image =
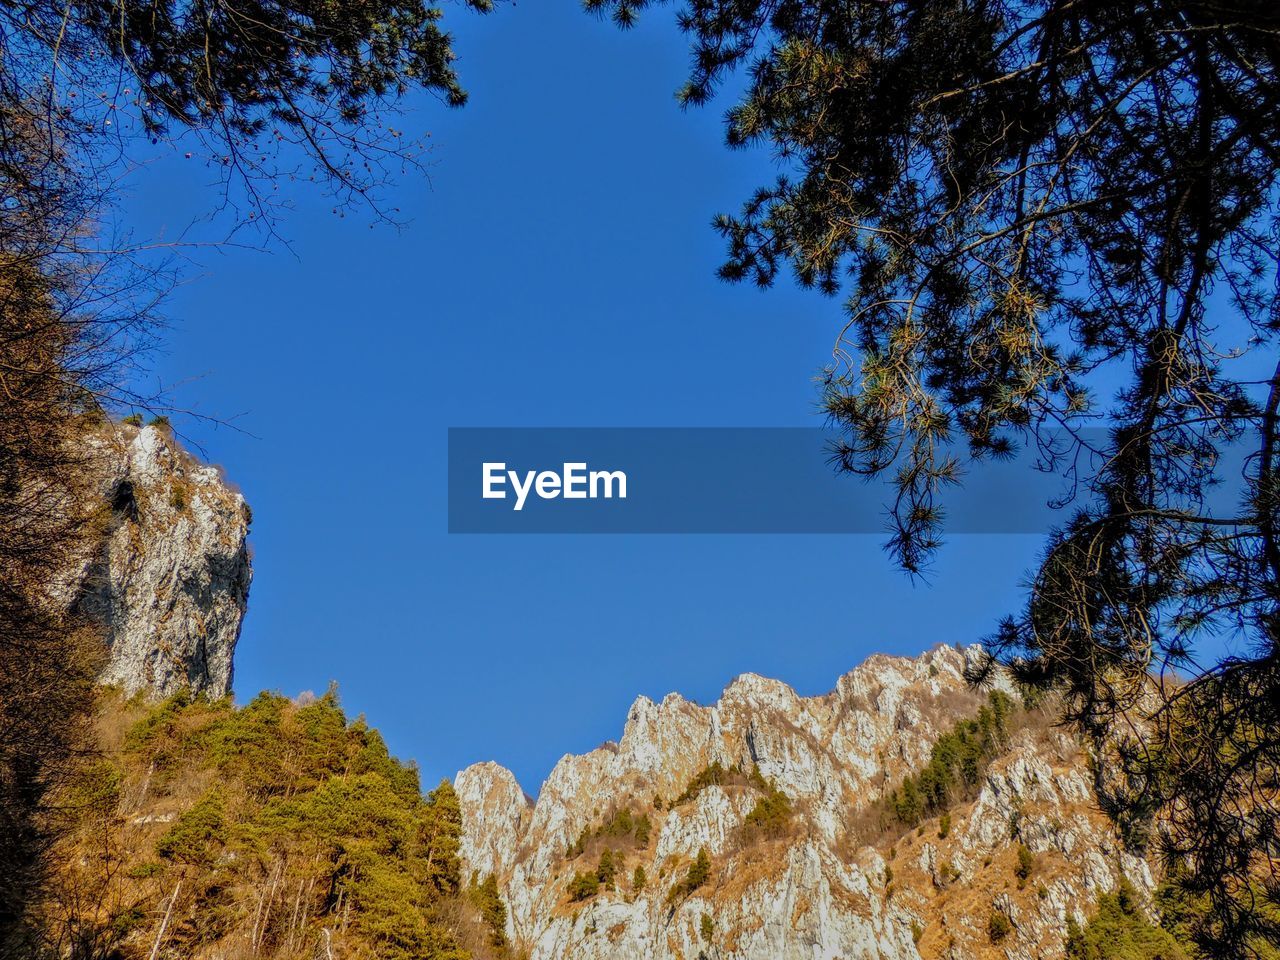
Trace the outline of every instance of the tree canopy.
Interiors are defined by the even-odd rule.
[[[1197,932],[1215,956],[1244,952],[1258,935],[1280,936],[1249,890],[1280,894],[1275,863],[1280,732],[1280,546],[1276,471],[1280,382],[1275,253],[1280,162],[1280,8],[1264,0],[1032,0],[689,0],[677,14],[693,48],[691,76],[679,97],[686,106],[707,103],[736,68],[746,73],[745,90],[725,115],[728,144],[771,147],[785,173],[714,223],[728,244],[722,277],[769,286],[785,273],[844,302],[825,383],[825,407],[841,436],[832,456],[839,469],[896,481],[890,551],[909,572],[924,571],[942,536],[946,489],[962,479],[966,464],[1028,447],[1061,476],[1072,503],[1031,581],[1026,611],[1000,625],[989,647],[1023,682],[1061,689],[1067,717],[1096,740],[1101,795],[1133,841],[1155,822],[1170,858],[1191,865],[1187,883],[1210,896],[1221,923]],[[588,7],[627,27],[652,0],[588,0]],[[1223,484],[1236,509],[1212,512],[1205,501]]]
[[[129,389],[133,361],[150,343],[157,303],[169,281],[163,264],[113,234],[109,210],[121,180],[138,162],[183,140],[221,172],[223,190],[209,201],[234,205],[237,224],[254,220],[275,229],[282,180],[313,180],[333,193],[339,205],[365,203],[386,217],[378,187],[418,158],[419,142],[392,123],[398,99],[413,88],[425,89],[452,106],[465,102],[439,8],[410,0],[120,0],[20,0],[0,6],[0,720],[0,951],[22,952],[31,936],[28,912],[41,893],[58,822],[48,797],[86,751],[91,689],[104,650],[98,630],[70,612],[53,586],[79,556],[96,518],[76,440],[106,407],[154,403]],[[491,0],[464,0],[473,10],[488,11]]]
[[[1135,890],[1127,879],[1122,879],[1116,891],[1100,895],[1095,914],[1083,929],[1070,922],[1066,946],[1066,960],[1189,960],[1187,952],[1167,930],[1152,925],[1144,915]]]
[[[89,155],[110,168],[136,135],[155,139],[190,130],[199,136],[228,178],[248,187],[262,210],[276,176],[302,175],[327,181],[344,200],[368,197],[384,175],[411,158],[410,138],[388,121],[397,99],[414,87],[430,91],[452,106],[467,100],[453,67],[454,54],[439,8],[405,0],[303,2],[176,0],[106,4],[76,0],[26,0],[0,9],[0,92],[10,115],[26,115],[52,134],[50,146]],[[281,147],[295,148],[314,162],[315,170],[297,169],[297,157]],[[487,12],[492,0],[466,0],[467,7]]]
[[[464,892],[459,854],[462,820],[457,795],[447,779],[424,797],[416,769],[391,757],[381,736],[361,720],[347,719],[333,690],[311,702],[262,693],[243,708],[180,695],[151,706],[106,692],[95,720],[108,746],[58,791],[57,801],[70,827],[56,844],[46,896],[37,908],[39,939],[17,956],[67,956],[97,957],[142,955],[156,944],[185,956],[245,949],[261,957],[339,956],[418,960],[476,960],[495,955],[506,910],[493,879]],[[162,817],[150,812],[156,804],[171,812]],[[172,922],[157,926],[168,908]]]

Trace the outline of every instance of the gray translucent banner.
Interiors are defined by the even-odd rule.
[[[450,428],[448,440],[448,529],[459,533],[883,533],[895,490],[887,479],[867,480],[837,472],[830,462],[835,433],[817,428]],[[947,489],[941,498],[947,533],[1039,533],[1064,520],[1069,511],[1060,506],[1072,493],[1070,481],[1046,471],[1042,452],[1026,449],[1003,461],[964,462],[961,486]],[[1238,500],[1239,464],[1223,473],[1234,480],[1219,488],[1207,511],[1228,516]],[[1098,429],[1088,445],[1105,449],[1106,432]],[[1077,453],[1082,475],[1091,473],[1088,453]]]

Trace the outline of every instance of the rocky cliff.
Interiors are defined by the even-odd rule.
[[[509,907],[508,936],[532,960],[697,958],[757,960],[948,957],[1061,957],[1068,918],[1083,920],[1096,897],[1126,876],[1144,893],[1154,884],[1148,864],[1121,849],[1095,804],[1085,758],[1076,743],[1037,711],[1016,710],[1002,747],[970,790],[945,812],[909,829],[886,815],[883,797],[927,763],[938,737],[978,711],[984,699],[964,684],[966,652],[939,648],[915,660],[876,656],[841,678],[829,695],[803,698],[783,683],[748,674],[732,681],[714,706],[700,706],[672,693],[657,704],[643,696],[632,706],[620,741],[559,762],[532,803],[508,770],[491,763],[471,766],[455,778],[464,817],[463,856],[470,870],[495,875]],[[789,816],[769,818],[770,800],[781,792]],[[592,892],[591,876],[609,878]],[[724,775],[704,776],[713,764]]]
[[[89,548],[69,577],[66,592],[77,607],[102,625],[111,651],[102,681],[120,685],[129,695],[143,690],[162,697],[184,687],[216,697],[230,692],[233,656],[246,606],[252,572],[247,541],[250,513],[244,498],[225,483],[217,469],[200,463],[176,442],[168,427],[114,424],[95,431],[84,439],[97,497],[96,524]]]

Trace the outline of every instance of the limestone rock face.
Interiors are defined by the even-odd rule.
[[[135,427],[119,423],[85,438],[101,507],[90,552],[70,575],[67,591],[72,603],[103,626],[111,654],[101,680],[121,686],[130,695],[141,691],[164,697],[184,687],[216,697],[230,692],[233,656],[246,606],[252,573],[247,538],[251,515],[243,497],[227,485],[216,468],[199,463],[178,445],[167,428],[161,426]]]
[[[977,711],[984,700],[962,680],[966,661],[978,651],[940,647],[916,659],[874,656],[821,697],[801,697],[785,684],[750,674],[734,679],[714,706],[700,706],[671,693],[660,704],[641,696],[631,708],[620,741],[559,761],[534,802],[527,799],[510,772],[492,762],[464,769],[455,779],[464,818],[463,856],[468,870],[496,875],[508,907],[508,937],[533,960],[695,960],[837,960],[932,957],[1060,958],[1069,917],[1083,921],[1096,897],[1127,876],[1141,892],[1154,885],[1149,865],[1121,849],[1096,805],[1082,751],[1043,717],[1023,711],[1012,722],[1006,748],[944,823],[936,818],[913,830],[880,822],[880,799],[927,762],[937,737]],[[772,787],[788,795],[794,813],[784,830],[760,831],[749,823],[750,813]],[[593,895],[573,897],[574,876],[596,873],[604,849],[617,865],[616,877]],[[694,890],[679,889],[701,850],[711,859],[710,876]],[[603,829],[621,812],[648,819],[648,835]],[[731,773],[689,797],[686,787],[713,762]],[[1014,930],[995,945],[987,932],[993,910],[1009,916]],[[1034,856],[1029,876],[1018,873],[1022,845]]]

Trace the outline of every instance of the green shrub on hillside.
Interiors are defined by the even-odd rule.
[[[158,752],[163,741],[169,740],[175,735],[177,722],[192,703],[190,693],[184,688],[154,706],[128,728],[124,737],[124,747],[126,751],[140,753],[147,747],[154,747],[153,753]]]
[[[928,763],[917,774],[907,776],[899,788],[890,794],[887,807],[899,822],[910,827],[916,827],[923,818],[942,812],[960,796],[977,785],[988,763],[1004,749],[1007,738],[1007,721],[1014,708],[1013,700],[1001,691],[990,691],[987,704],[980,708],[975,718],[959,721],[933,745]]]
[[[613,889],[614,881],[618,868],[612,849],[605,849],[600,856],[596,871],[596,875],[602,887],[609,889]]]
[[[1161,927],[1169,932],[1191,957],[1213,957],[1213,949],[1193,950],[1191,944],[1222,942],[1224,934],[1221,911],[1215,909],[1207,893],[1190,890],[1185,870],[1175,867],[1167,871],[1164,882],[1158,887],[1155,896],[1155,906],[1161,918]],[[1280,930],[1280,901],[1259,882],[1247,887],[1243,886],[1235,893],[1238,899],[1247,901],[1256,915],[1268,925],[1248,935],[1242,948],[1251,960],[1280,960],[1280,937],[1274,932]]]
[[[696,775],[689,783],[684,790],[673,802],[673,806],[682,804],[692,801],[706,787],[714,785],[722,785],[727,782],[730,772],[718,761],[714,761]]]
[[[571,900],[575,902],[583,901],[595,896],[599,892],[600,882],[595,872],[585,873],[576,871],[568,886],[568,890]]]
[[[703,885],[710,876],[711,868],[711,862],[705,848],[700,848],[696,857],[687,870],[684,878],[670,889],[666,900],[669,904],[689,895]]]
[[[598,831],[598,835],[612,837],[623,837],[633,834],[635,830],[636,820],[629,809],[623,809],[616,812]]]
[[[1082,931],[1073,921],[1069,926],[1066,948],[1066,960],[1190,960],[1192,955],[1168,931],[1152,925],[1144,915],[1135,890],[1127,880],[1122,880],[1116,891],[1099,897],[1096,912]]]
[[[988,919],[987,930],[989,940],[993,944],[1000,944],[1012,931],[1013,927],[1012,922],[1007,914],[999,910],[993,909]]]
[[[749,837],[775,838],[785,833],[791,822],[793,813],[792,801],[784,792],[770,787],[769,792],[758,800],[746,816],[742,826],[744,834]]]
[[[166,860],[193,865],[212,865],[227,839],[223,797],[216,789],[208,792],[194,805],[180,816],[172,826],[156,843],[155,848],[157,855]]]
[[[751,786],[763,791],[768,791],[770,786],[761,773],[758,767],[753,767],[750,773],[744,771],[741,765],[736,764],[726,769],[717,759],[697,774],[689,783],[681,794],[671,803],[672,807],[689,802],[695,799],[701,791],[710,786],[724,786],[732,784]]]
[[[68,789],[65,804],[71,811],[84,813],[88,812],[109,813],[119,805],[123,783],[123,772],[119,765],[110,759],[103,758],[89,764],[75,772]]]
[[[566,859],[573,859],[583,855],[593,840],[600,839],[629,841],[642,848],[647,846],[651,835],[652,825],[648,814],[634,814],[628,807],[614,813],[609,819],[594,827],[588,826],[583,828],[575,842],[566,849]]]
[[[1033,871],[1035,862],[1034,853],[1024,844],[1019,844],[1017,851],[1017,863],[1015,867],[1015,875],[1018,880],[1019,889],[1023,888]]]
[[[585,872],[575,872],[568,885],[568,890],[571,901],[580,902],[595,896],[602,890],[610,890],[614,888],[616,876],[623,867],[623,858],[607,848],[601,852],[595,871]],[[637,867],[637,874],[642,888],[644,881],[643,868]],[[636,881],[633,877],[633,888]]]

